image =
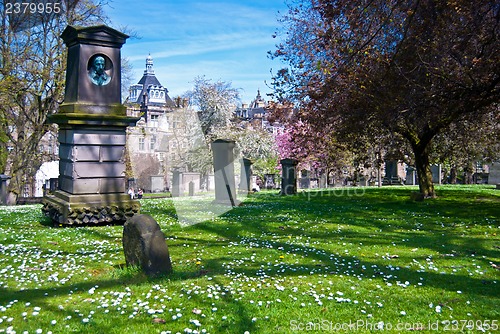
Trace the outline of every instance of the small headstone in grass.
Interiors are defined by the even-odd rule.
[[[127,266],[136,266],[141,268],[148,276],[155,276],[164,274],[168,274],[172,272],[172,267],[168,249],[164,236],[158,224],[150,215],[144,214],[138,214],[128,219],[124,225],[122,242]]]

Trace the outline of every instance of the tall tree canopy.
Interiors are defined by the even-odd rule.
[[[195,171],[207,175],[212,169],[212,153],[210,147],[210,143],[217,138],[221,138],[220,135],[230,131],[232,123],[233,112],[239,100],[239,93],[238,89],[232,87],[232,83],[219,80],[213,81],[203,76],[194,77],[194,85],[192,90],[186,92],[183,96],[189,100],[189,106],[196,110],[197,118],[189,122],[190,129],[188,130],[190,139],[189,150],[185,155],[184,163],[189,171]]]
[[[66,58],[66,49],[60,36],[67,25],[89,25],[106,23],[103,8],[106,2],[99,0],[61,1],[61,15],[42,17],[37,26],[24,25],[21,29],[13,24],[12,18],[7,15],[4,9],[0,13],[0,125],[2,132],[0,143],[1,172],[7,170],[12,178],[9,187],[9,202],[14,203],[24,186],[34,175],[42,161],[38,147],[40,140],[49,129],[46,121],[49,114],[56,112],[64,97]]]
[[[472,1],[466,0],[356,0],[297,0],[290,8],[289,13],[282,19],[286,36],[273,55],[285,61],[290,66],[278,72],[273,81],[277,98],[292,100],[299,105],[297,117],[307,121],[318,132],[332,126],[339,140],[376,140],[379,136],[405,139],[412,151],[419,178],[420,191],[426,196],[434,196],[429,157],[433,139],[439,134],[448,131],[451,125],[465,122],[476,124],[483,120],[483,115],[490,114],[499,120],[500,72],[499,33],[500,5],[499,1],[483,0]]]
[[[234,110],[240,98],[238,89],[232,87],[231,82],[218,81],[214,82],[210,79],[203,76],[199,76],[194,79],[194,85],[193,90],[187,92],[186,95],[189,99],[191,105],[197,107],[201,127],[208,143],[215,139],[215,131],[229,127],[232,119]]]

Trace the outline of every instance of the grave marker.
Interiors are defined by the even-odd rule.
[[[236,194],[234,168],[234,155],[233,150],[235,146],[235,141],[224,139],[216,139],[212,144],[213,157],[215,177],[215,202],[219,204],[235,206],[240,205],[236,198]]]
[[[8,181],[11,177],[4,174],[0,174],[0,204],[2,205],[6,205],[7,203],[7,191]]]
[[[239,189],[241,194],[248,195],[252,190],[252,171],[251,167],[253,163],[252,160],[246,158],[242,158],[241,161],[241,170],[240,185]]]
[[[155,276],[164,274],[168,274],[172,272],[172,266],[167,245],[163,234],[157,222],[149,215],[140,214],[129,219],[124,225],[122,242],[127,266],[136,266],[141,268],[148,276]]]
[[[183,195],[183,188],[182,183],[183,185],[182,178],[182,173],[179,168],[173,168],[172,171],[172,186],[171,193],[172,197],[179,197]]]
[[[120,50],[128,36],[107,26],[101,25],[89,27],[67,27],[61,36],[68,48],[67,61],[65,98],[57,113],[49,116],[49,121],[59,125],[60,160],[58,189],[51,195],[43,197],[43,211],[57,224],[66,225],[124,223],[127,218],[139,212],[140,204],[125,193],[125,162],[126,128],[134,125],[139,118],[126,116],[126,107],[121,104],[121,59]]]
[[[489,173],[488,180],[488,184],[496,184],[498,190],[500,187],[500,161],[494,161],[489,167]]]
[[[284,159],[279,162],[282,164],[282,174],[281,191],[281,195],[292,195],[297,193],[297,177],[296,168],[298,161],[294,159]]]

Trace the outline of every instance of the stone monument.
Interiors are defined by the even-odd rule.
[[[7,205],[7,191],[8,181],[11,177],[4,174],[0,174],[0,205]]]
[[[489,167],[489,173],[488,180],[488,184],[495,184],[497,189],[500,189],[500,161],[494,161]]]
[[[281,195],[293,195],[297,193],[297,175],[296,168],[298,161],[294,159],[284,159],[280,161],[282,168],[282,174],[281,191]]]
[[[441,184],[442,176],[442,168],[441,164],[433,164],[435,165],[431,165],[432,181],[433,183],[437,184]]]
[[[179,197],[183,195],[184,189],[183,191],[182,173],[179,168],[175,167],[172,170],[172,182],[171,193],[172,197]]]
[[[275,189],[276,187],[275,176],[277,175],[273,174],[264,174],[264,188],[269,190],[270,189]]]
[[[201,179],[201,175],[200,173],[192,172],[183,172],[182,177],[183,187],[188,190],[188,194],[192,194],[190,187],[191,184],[193,184],[193,193],[195,194],[199,192],[200,192],[201,188],[200,189]]]
[[[244,195],[248,195],[252,190],[252,171],[251,167],[253,163],[252,160],[246,158],[242,158],[241,161],[241,175],[240,179],[239,192]]]
[[[124,225],[122,241],[125,258],[127,266],[133,266],[140,267],[148,276],[156,276],[164,274],[168,274],[172,272],[172,266],[167,244],[164,236],[158,224],[150,215],[142,214],[138,214],[129,219]]]
[[[65,98],[57,113],[50,116],[49,121],[59,125],[59,157],[60,161],[58,189],[51,195],[43,198],[43,211],[57,224],[68,225],[124,223],[127,218],[139,212],[140,206],[139,202],[131,199],[126,193],[125,162],[126,128],[135,124],[139,118],[126,116],[126,107],[121,104],[121,61],[120,50],[128,36],[107,26],[82,27],[67,26],[61,36],[68,48]]]
[[[386,160],[385,163],[385,177],[383,181],[384,186],[385,185],[394,185],[401,184],[400,179],[398,173],[398,162],[394,160]]]
[[[407,171],[405,184],[408,185],[416,185],[417,183],[417,173],[415,168],[411,166],[408,166],[406,170]]]
[[[236,198],[235,176],[234,171],[234,154],[233,150],[235,146],[235,141],[224,139],[216,139],[212,144],[213,157],[215,177],[215,203],[219,204],[235,206],[240,205]]]
[[[162,192],[165,190],[165,186],[164,177],[163,175],[152,175],[154,176],[150,176],[150,191],[154,193]]]
[[[303,189],[308,189],[312,186],[311,185],[310,171],[306,170],[302,170],[301,173],[300,184],[300,188]]]

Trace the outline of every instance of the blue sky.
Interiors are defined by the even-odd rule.
[[[255,97],[259,88],[264,97],[270,90],[265,83],[271,81],[271,67],[275,73],[283,65],[277,60],[269,60],[266,52],[275,49],[276,40],[272,36],[279,26],[278,16],[286,12],[285,0],[222,0],[218,1],[174,0],[167,1],[163,0],[140,1],[134,0],[116,0],[105,9],[111,20],[113,28],[127,27],[137,33],[141,38],[130,38],[122,48],[122,55],[130,60],[133,66],[134,84],[141,78],[145,67],[145,60],[149,53],[153,57],[155,74],[159,80],[169,91],[169,96],[174,97],[192,89],[193,81],[196,76],[203,75],[212,80],[221,80],[232,83],[232,87],[240,89],[242,101],[248,103]]]

